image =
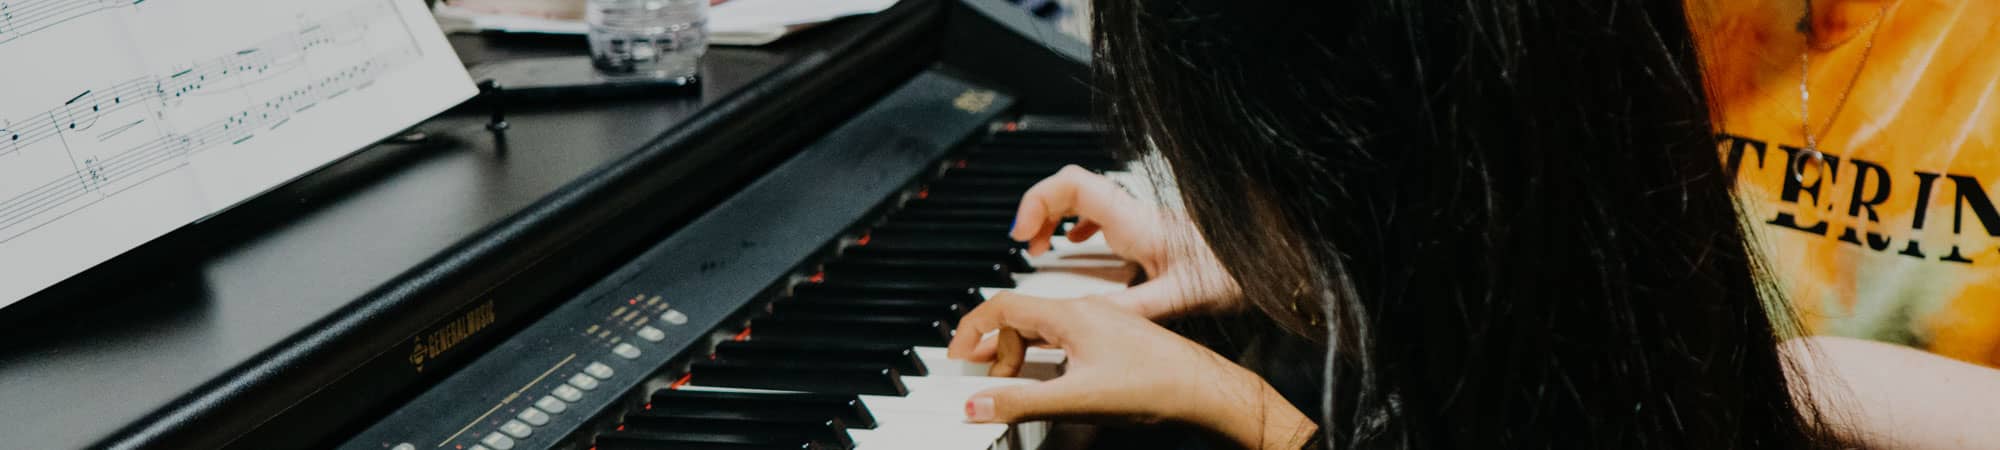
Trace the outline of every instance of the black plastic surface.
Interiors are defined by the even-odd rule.
[[[796,268],[917,178],[935,172],[939,159],[962,141],[973,136],[1012,102],[1008,97],[940,75],[925,73],[693,222],[393,414],[340,448],[350,450],[376,450],[407,442],[423,448],[469,446],[592,362],[607,364],[617,373],[518,445],[544,449],[583,426],[586,420],[618,402],[648,376],[688,349],[707,345],[710,332],[721,328],[769,287],[794,275]],[[634,333],[646,325],[666,331],[663,341],[641,341]],[[621,343],[635,346],[643,352],[635,360],[615,356],[611,350]],[[669,309],[688,318],[683,324],[670,324],[663,318]]]

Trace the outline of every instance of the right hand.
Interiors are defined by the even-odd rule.
[[[1013,423],[1044,419],[1135,419],[1142,422],[1170,421],[1193,424],[1212,430],[1247,449],[1299,449],[1318,427],[1259,376],[1206,348],[1145,319],[1100,302],[1044,299],[1002,292],[962,317],[947,351],[950,358],[993,363],[991,376],[1014,376],[1022,361],[1024,344],[1044,344],[1063,349],[1069,357],[1064,374],[1048,381],[988,389],[972,395],[966,402],[966,419],[976,423]],[[983,357],[974,350],[990,332],[1002,342],[1000,354]]]
[[[1038,256],[1049,251],[1054,233],[1066,217],[1079,217],[1078,223],[1065,235],[1072,242],[1082,242],[1101,232],[1114,255],[1139,264],[1149,280],[1131,288],[1101,296],[1112,304],[1153,320],[1190,313],[1223,310],[1235,307],[1241,295],[1239,288],[1189,221],[1143,204],[1110,179],[1073,165],[1034,185],[1023,196],[1010,237],[1029,244],[1029,255]]]

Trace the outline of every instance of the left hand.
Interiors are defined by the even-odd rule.
[[[1001,342],[996,357],[992,375],[1011,376],[1020,366],[1024,341],[1044,343],[1067,351],[1069,363],[1065,375],[1045,382],[993,389],[976,394],[967,402],[967,418],[974,422],[1009,423],[1029,420],[1113,416],[1149,421],[1179,421],[1209,428],[1248,448],[1300,448],[1317,427],[1258,376],[1211,351],[1137,315],[1100,300],[1050,300],[1002,292],[963,317],[948,350],[954,359],[974,359],[974,349],[988,332],[998,332]]]
[[[1142,203],[1109,178],[1072,165],[1032,186],[1022,197],[1010,238],[1028,244],[1030,255],[1038,256],[1049,251],[1054,234],[1066,216],[1079,218],[1077,223],[1065,236],[1070,242],[1079,243],[1101,233],[1113,254],[1140,265],[1149,279],[1126,290],[1105,294],[1101,298],[1133,312],[1156,320],[1185,314],[1227,310],[1240,306],[1240,290],[1191,222],[1168,211]]]

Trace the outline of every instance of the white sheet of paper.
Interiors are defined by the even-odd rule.
[[[389,0],[0,0],[0,117],[0,306],[12,303],[166,233],[255,196],[441,112],[477,93],[459,60],[420,1]]]

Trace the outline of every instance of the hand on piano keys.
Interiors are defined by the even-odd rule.
[[[1189,313],[1222,310],[1233,307],[1241,294],[1237,286],[1187,219],[1150,204],[1129,192],[1123,186],[1150,187],[1150,176],[1141,172],[1096,173],[1077,166],[1067,166],[1053,176],[1034,185],[1022,197],[1010,238],[1026,243],[1037,267],[1065,269],[1017,287],[1021,293],[1056,298],[1098,295],[1116,305],[1154,320]],[[1109,261],[1138,263],[1148,280],[1136,286],[1100,287],[1084,280],[1071,283],[1057,281],[1092,271],[1090,260],[1103,260],[1106,252],[1116,257]],[[1065,220],[1076,219],[1075,225],[1063,233]],[[1065,239],[1053,239],[1058,234],[1065,234]]]
[[[1017,425],[967,422],[967,401],[975,393],[998,387],[1025,385],[1059,375],[1066,355],[1055,349],[1029,349],[1021,373],[1025,378],[987,376],[991,365],[948,359],[945,349],[961,317],[1001,291],[1016,289],[1050,297],[1077,297],[1125,290],[1139,270],[1111,252],[1102,232],[1082,242],[1059,242],[1032,259],[1007,234],[1024,192],[1069,164],[1100,172],[1119,169],[1093,135],[1022,138],[1005,133],[950,164],[951,170],[823,266],[820,273],[771,305],[771,315],[753,320],[736,341],[722,343],[709,360],[694,363],[683,381],[654,395],[646,408],[629,413],[619,429],[596,436],[598,450],[631,449],[1036,449],[1048,430],[1045,422]]]
[[[1007,293],[993,298],[962,318],[949,348],[951,357],[1002,361],[994,367],[1010,367],[1024,358],[1025,343],[1036,342],[1055,345],[1072,355],[1062,376],[1043,382],[992,387],[974,394],[966,406],[968,418],[977,423],[1011,423],[1029,420],[1105,417],[1186,423],[1206,428],[1248,448],[1299,449],[1314,433],[1316,426],[1259,376],[1212,351],[1146,319],[1105,302],[1039,298]],[[992,333],[1000,343],[995,355],[975,355],[981,337]]]

